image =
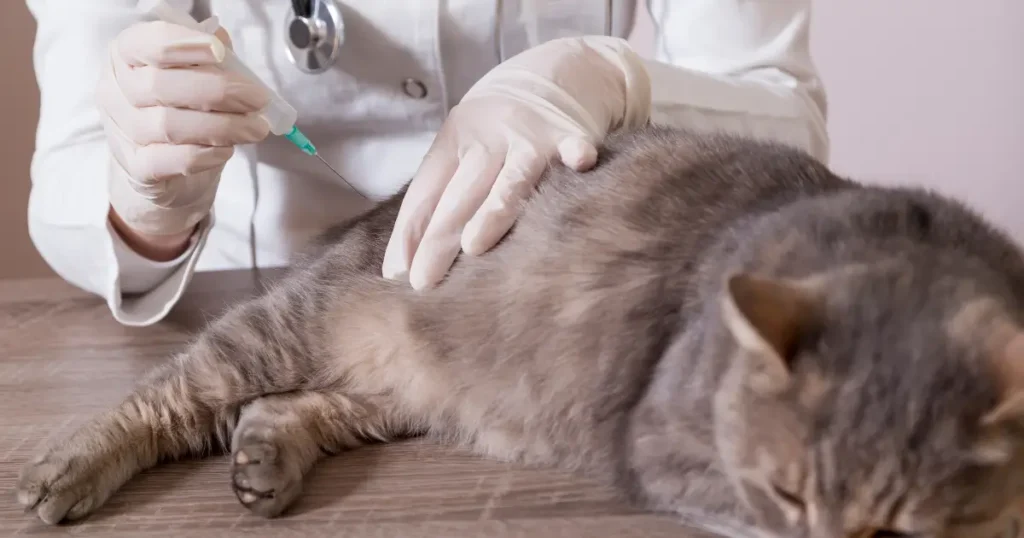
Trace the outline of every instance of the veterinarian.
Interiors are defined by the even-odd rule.
[[[825,161],[828,152],[825,93],[809,53],[810,0],[648,0],[655,28],[654,60],[641,59],[625,40],[634,23],[635,0],[376,1],[324,0],[169,0],[206,24],[206,33],[142,19],[133,1],[26,0],[39,25],[33,52],[41,102],[29,208],[30,235],[42,257],[64,280],[106,299],[113,316],[124,325],[145,326],[161,320],[181,296],[195,271],[286,265],[292,253],[325,227],[359,214],[411,182],[381,269],[383,275],[424,289],[440,281],[461,249],[474,256],[490,249],[514,222],[516,202],[524,198],[552,156],[582,171],[594,165],[595,147],[608,132],[654,122],[705,130],[721,129],[793,143]],[[268,98],[258,87],[216,68],[224,47],[231,47],[244,63],[298,109],[298,126],[353,187],[269,130],[257,113]]]

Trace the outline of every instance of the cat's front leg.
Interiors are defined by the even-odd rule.
[[[227,448],[239,406],[261,395],[303,389],[319,368],[309,350],[311,339],[290,329],[302,325],[302,321],[283,319],[274,307],[282,298],[264,297],[238,306],[212,324],[188,350],[157,368],[117,407],[91,420],[67,439],[54,442],[22,469],[17,488],[17,500],[46,523],[54,524],[83,517],[97,509],[132,476],[164,460],[203,455]]]
[[[324,456],[355,448],[366,442],[384,442],[413,433],[413,422],[398,412],[394,401],[385,396],[352,396],[337,392],[300,391],[292,393],[266,396],[253,401],[242,410],[232,438],[231,480],[233,489],[240,502],[255,514],[267,517],[277,516],[290,506],[301,492],[303,476]]]
[[[29,511],[33,511],[44,523],[55,524],[63,520],[76,520],[90,513],[100,506],[122,485],[155,458],[149,446],[142,437],[147,434],[133,423],[136,419],[125,413],[123,407],[98,417],[67,439],[52,445],[34,458],[22,469],[17,486],[17,500]],[[127,446],[138,446],[139,450],[125,450]]]
[[[205,453],[214,443],[214,431],[219,424],[221,431],[227,431],[233,421],[232,411],[226,408],[214,409],[197,401],[188,382],[189,358],[185,356],[159,368],[117,407],[94,418],[67,438],[52,443],[22,469],[17,486],[17,500],[29,510],[34,511],[41,520],[50,524],[81,518],[99,507],[119,488],[137,473],[156,464],[159,460],[174,458],[190,453]]]

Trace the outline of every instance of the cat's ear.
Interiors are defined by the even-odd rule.
[[[983,465],[1002,465],[1010,462],[1021,445],[1020,433],[1024,420],[1024,329],[1015,318],[1006,312],[1003,301],[986,296],[966,303],[948,320],[947,329],[950,337],[959,347],[977,350],[982,366],[993,383],[994,403],[980,418],[979,437],[973,442],[968,455],[970,460]]]
[[[991,426],[1009,422],[1024,422],[1024,329],[1014,326],[1010,328],[1005,328],[1001,331],[996,330],[990,350],[987,354],[993,367],[998,393],[998,402],[994,408],[982,417],[983,424]]]
[[[761,277],[748,274],[735,274],[726,277],[723,301],[723,321],[735,341],[751,359],[751,381],[756,386],[772,392],[784,389],[789,384],[798,340],[820,320],[819,308],[822,303],[820,289],[807,283]]]
[[[1019,442],[1004,426],[1024,423],[1024,330],[1008,328],[1008,324],[1000,324],[992,332],[995,336],[989,341],[985,355],[992,367],[997,389],[997,402],[991,410],[982,416],[982,430],[970,453],[970,457],[974,462],[984,465],[1004,465],[1012,461]]]

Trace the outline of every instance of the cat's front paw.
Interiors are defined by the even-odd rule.
[[[291,456],[289,444],[279,442],[272,430],[256,427],[247,427],[243,424],[236,433],[236,440],[233,445],[231,476],[232,476],[232,488],[240,502],[253,513],[268,518],[279,515],[301,494],[303,473],[296,458]]]
[[[45,523],[54,525],[66,520],[70,521],[79,519],[94,511],[103,504],[125,479],[127,468],[115,458],[102,454],[92,454],[85,450],[77,452],[66,448],[48,451],[38,456],[22,468],[16,489],[17,501],[29,512],[33,512]]]

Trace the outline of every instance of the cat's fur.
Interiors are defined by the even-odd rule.
[[[801,152],[769,144],[652,127],[610,137],[595,170],[580,174],[554,166],[503,243],[481,257],[460,257],[444,283],[424,293],[379,277],[383,252],[401,200],[400,194],[349,225],[331,231],[278,285],[213,322],[189,348],[155,371],[121,404],[25,465],[17,497],[47,523],[80,518],[97,508],[131,476],[161,461],[226,448],[232,452],[232,484],[241,502],[257,514],[276,516],[298,496],[304,475],[321,456],[361,444],[428,432],[488,456],[573,469],[608,480],[650,509],[728,517],[788,536],[842,537],[901,531],[930,537],[953,524],[992,521],[1020,490],[1018,423],[1024,359],[1024,258],[1010,240],[957,203],[919,190],[870,188],[842,179]]]

